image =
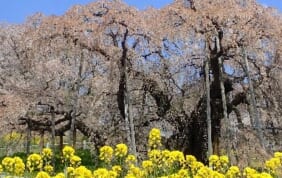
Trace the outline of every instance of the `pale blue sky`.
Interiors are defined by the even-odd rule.
[[[86,4],[94,0],[1,0],[0,11],[0,22],[17,23],[21,23],[29,16],[37,12],[43,12],[43,14],[48,15],[54,14],[57,15],[61,15],[74,4]],[[173,1],[174,0],[123,0],[128,4],[136,7],[140,9],[144,9],[148,6],[152,6],[158,8],[159,8]],[[258,2],[266,6],[270,6],[278,8],[282,13],[282,0],[258,0]]]

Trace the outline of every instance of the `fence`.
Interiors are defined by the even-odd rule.
[[[23,143],[19,143],[21,144],[13,144],[5,146],[0,147],[0,157],[9,156],[13,155],[14,153],[21,152],[26,152],[26,145]],[[92,148],[93,143],[92,142],[88,142],[84,140],[85,141],[80,142],[76,142],[76,148],[79,149],[92,149],[93,147]],[[40,152],[42,148],[41,147],[39,144],[32,144],[34,145],[30,145],[30,152],[32,153],[36,153]],[[43,146],[50,148],[51,146],[52,145],[48,142]],[[59,150],[60,146],[59,144],[55,144],[55,150]],[[70,145],[67,143],[63,143],[63,145]]]

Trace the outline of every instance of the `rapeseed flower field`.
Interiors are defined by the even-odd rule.
[[[101,162],[101,166],[94,170],[92,170],[81,164],[82,161],[80,157],[75,154],[75,149],[69,146],[65,146],[62,151],[62,159],[61,161],[64,166],[64,170],[61,172],[54,172],[55,168],[51,165],[53,154],[52,150],[48,148],[44,148],[41,153],[33,153],[28,156],[26,163],[19,157],[5,157],[2,161],[0,167],[1,177],[24,177],[26,172],[34,173],[28,176],[32,175],[36,178],[278,178],[282,172],[282,152],[275,152],[272,158],[265,162],[263,169],[259,170],[249,167],[242,169],[235,165],[231,165],[229,158],[225,155],[211,155],[209,158],[209,164],[205,165],[197,160],[193,155],[184,155],[181,151],[162,149],[161,138],[161,133],[159,129],[154,128],[149,132],[148,145],[148,153],[146,159],[138,161],[137,156],[129,153],[127,145],[122,143],[118,144],[113,147],[106,145],[100,148],[99,153],[99,161]]]

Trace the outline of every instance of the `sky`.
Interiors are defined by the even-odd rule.
[[[76,4],[88,4],[94,0],[1,0],[0,7],[0,22],[9,23],[23,23],[27,17],[32,15],[37,12],[41,12],[46,15],[62,15],[66,11],[72,6]],[[174,0],[123,0],[128,4],[136,7],[139,9],[144,9],[149,6],[154,6],[152,7],[160,8],[172,2]],[[282,0],[258,0],[259,3],[265,6],[269,6],[274,7],[278,9],[282,12]]]

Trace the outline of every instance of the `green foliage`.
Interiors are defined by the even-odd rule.
[[[64,169],[64,164],[62,162],[62,156],[60,151],[55,151],[54,158],[55,166],[54,170],[55,168],[55,172],[62,172]]]
[[[77,149],[76,151],[76,155],[80,157],[82,161],[81,160],[81,164],[89,168],[96,168],[94,167],[98,166],[98,161],[99,163],[98,157],[95,153],[91,153],[91,150],[89,149]]]
[[[98,157],[96,153],[91,152],[91,150],[87,149],[77,149],[75,153],[75,154],[81,158],[81,164],[90,169],[90,168],[92,169],[96,168],[100,164],[99,161]],[[56,151],[55,154],[55,172],[62,172],[64,168],[64,164],[62,162],[62,155],[61,151]]]
[[[28,161],[27,160],[28,154],[24,152],[17,152],[13,154],[12,157],[16,157],[16,156],[21,158],[23,161],[24,162]]]

